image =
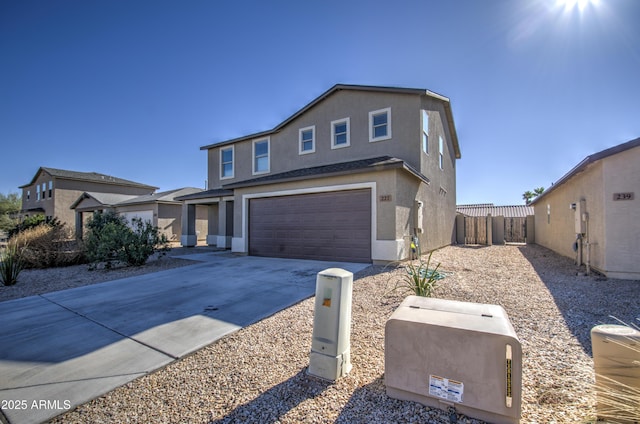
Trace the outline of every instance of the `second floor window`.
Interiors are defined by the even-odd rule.
[[[270,169],[269,148],[269,139],[258,140],[254,141],[253,146],[253,173],[255,174],[264,173],[268,173]]]
[[[233,146],[228,148],[220,150],[221,158],[221,163],[220,167],[221,171],[220,177],[221,179],[228,178],[234,178],[234,172],[233,159],[234,151]]]
[[[302,154],[311,153],[315,152],[315,126],[311,126],[309,127],[303,128],[299,130],[299,153]]]
[[[337,120],[331,122],[332,142],[331,148],[333,149],[350,146],[350,117],[345,119]]]
[[[36,200],[39,201],[40,199],[40,186],[39,184],[36,186],[37,192]]]
[[[440,169],[443,169],[444,155],[444,145],[442,137],[439,137],[439,165]]]
[[[369,112],[369,141],[372,142],[390,139],[391,137],[391,112],[390,108],[387,108]]]
[[[30,190],[27,190],[27,195],[26,193],[27,201],[31,200],[30,199]]]
[[[429,118],[427,112],[424,110],[422,110],[422,148],[423,152],[428,154],[429,152],[428,146]]]
[[[49,198],[53,197],[52,196],[53,182],[51,181],[49,181]]]

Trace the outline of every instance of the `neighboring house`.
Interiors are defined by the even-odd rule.
[[[457,243],[462,244],[503,244],[507,242],[521,243],[526,242],[532,242],[533,230],[532,232],[534,210],[532,206],[519,205],[495,206],[492,202],[485,204],[477,204],[459,205],[455,208],[458,214],[456,225],[457,231]],[[491,229],[487,228],[490,221]]]
[[[30,182],[20,187],[22,191],[22,214],[26,216],[42,214],[49,218],[57,217],[62,223],[68,224],[69,228],[74,228],[76,221],[75,212],[69,208],[83,192],[136,196],[153,193],[157,188],[147,185],[103,174],[92,172],[81,172],[64,170],[45,167],[40,167]]]
[[[633,140],[588,156],[531,203],[535,210],[535,242],[568,257],[576,258],[579,264],[585,264],[611,278],[640,279],[640,185],[640,137]]]
[[[89,217],[96,211],[112,210],[130,220],[137,217],[150,222],[159,228],[160,232],[166,236],[169,241],[179,241],[182,232],[181,225],[182,203],[174,198],[200,192],[203,190],[196,188],[184,188],[143,195],[130,195],[106,193],[83,192],[71,206],[76,213],[76,232],[80,236]],[[207,210],[203,207],[198,210],[198,229],[203,235],[206,231]]]
[[[271,130],[200,147],[208,153],[208,179],[211,190],[179,198],[184,201],[182,245],[195,245],[195,205],[207,205],[209,212],[207,242],[243,254],[265,256],[370,262],[387,262],[409,258],[411,237],[417,234],[423,251],[451,244],[455,239],[456,161],[461,156],[449,99],[425,89],[399,88],[348,85],[336,85]]]

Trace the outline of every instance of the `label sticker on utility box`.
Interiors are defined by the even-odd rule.
[[[464,384],[458,381],[445,378],[434,375],[430,375],[429,380],[429,395],[440,398],[451,402],[462,403],[463,399]]]

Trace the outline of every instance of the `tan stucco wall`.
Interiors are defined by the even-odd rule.
[[[603,159],[604,192],[606,240],[606,251],[605,270],[608,276],[615,278],[625,278],[640,279],[640,220],[640,146]],[[613,201],[614,193],[628,193],[634,192],[634,200]]]
[[[546,195],[534,204],[535,218],[535,242],[568,257],[575,258],[576,254],[573,249],[573,245],[576,239],[575,224],[575,212],[570,207],[570,203],[578,203],[581,199],[585,199],[585,210],[589,217],[588,226],[588,235],[591,246],[591,266],[597,269],[603,269],[605,265],[605,255],[606,241],[604,235],[603,172],[602,161],[590,165],[583,171],[575,175],[560,186]],[[550,219],[547,218],[547,205],[550,205]],[[587,257],[583,255],[583,262]]]

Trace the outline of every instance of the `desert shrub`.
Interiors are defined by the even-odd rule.
[[[0,279],[5,286],[16,285],[18,277],[24,266],[23,262],[19,253],[18,248],[14,245],[9,245],[5,250],[0,253]]]
[[[166,249],[168,242],[165,235],[160,235],[158,228],[148,222],[138,218],[134,218],[130,226],[125,218],[110,211],[102,213],[95,213],[87,224],[88,230],[85,243],[87,257],[94,267],[101,263],[107,268],[111,268],[114,264],[119,262],[134,266],[140,266],[147,262],[150,256],[156,252]]]
[[[430,268],[431,263],[432,251],[425,262],[422,257],[416,262],[409,262],[405,267],[405,272],[395,284],[394,291],[399,290],[413,294],[417,296],[427,297],[431,297],[437,286],[437,282],[444,277],[438,271],[440,264],[439,262],[434,268]]]
[[[60,267],[74,265],[85,262],[84,251],[80,243],[73,238],[73,234],[68,230],[64,224],[51,226],[46,224],[41,224],[21,231],[10,239],[9,244],[16,247],[23,262],[25,268],[43,268]]]
[[[31,216],[27,217],[21,222],[17,224],[14,228],[9,230],[8,233],[9,239],[16,235],[22,232],[32,228],[38,227],[42,225],[46,225],[52,227],[59,227],[63,225],[56,217],[48,218],[41,214]]]

